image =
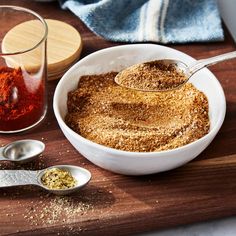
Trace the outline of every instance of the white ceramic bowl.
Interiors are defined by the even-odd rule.
[[[180,166],[192,160],[204,150],[211,142],[219,130],[224,120],[226,109],[226,105],[224,93],[220,84],[214,75],[207,69],[203,69],[193,76],[190,81],[200,90],[204,92],[208,99],[209,103],[210,131],[207,135],[196,141],[182,147],[171,150],[159,152],[151,152],[147,153],[141,152],[130,152],[113,149],[93,142],[86,139],[76,133],[65,124],[64,119],[67,112],[67,96],[68,92],[75,89],[81,76],[87,74],[96,74],[114,71],[119,71],[133,64],[162,58],[179,59],[188,64],[192,63],[195,59],[179,51],[167,47],[151,44],[134,44],[107,48],[93,53],[82,59],[66,72],[58,84],[55,92],[53,105],[56,118],[62,131],[66,137],[77,150],[86,158],[96,165],[113,172],[128,175],[140,175],[151,174],[166,171]]]

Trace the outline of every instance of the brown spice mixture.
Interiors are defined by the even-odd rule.
[[[120,72],[117,77],[116,80],[119,84],[125,87],[142,90],[164,90],[173,89],[183,84],[187,79],[185,75],[184,75],[182,71],[177,70],[175,66],[171,64],[170,65],[166,65],[160,62],[156,61],[139,64],[132,66]]]
[[[97,143],[117,149],[128,151],[145,152],[151,152],[171,149],[179,147],[194,141],[207,134],[209,130],[208,103],[206,96],[189,83],[185,84],[181,89],[167,92],[147,93],[139,91],[127,89],[118,85],[114,82],[114,78],[117,74],[116,71],[104,74],[96,75],[86,75],[81,77],[77,89],[68,93],[68,112],[65,119],[66,123],[76,132],[88,139]]]

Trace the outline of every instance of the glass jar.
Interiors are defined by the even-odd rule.
[[[22,7],[1,5],[0,8],[0,133],[13,133],[27,130],[28,129],[37,125],[45,116],[47,108],[46,87],[47,66],[46,55],[46,40],[48,31],[47,24],[41,16],[30,10]]]

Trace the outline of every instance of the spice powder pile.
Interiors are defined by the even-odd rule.
[[[30,79],[33,86],[34,82],[28,74],[28,78],[26,78],[27,73],[24,73],[21,68],[15,69],[7,67],[0,67],[0,130],[5,131],[22,129],[31,125],[38,121],[42,115],[44,111],[44,94],[45,94],[43,82],[40,82],[36,91],[30,92],[27,87],[25,81]]]
[[[120,150],[140,152],[149,152],[165,150],[176,148],[197,140],[208,133],[210,124],[208,114],[208,102],[206,96],[189,83],[185,84],[182,88],[174,91],[150,93],[127,89],[116,84],[113,80],[117,74],[116,72],[105,73],[107,74],[81,76],[77,89],[68,93],[68,112],[65,119],[66,123],[76,132],[88,139],[97,143]]]
[[[122,71],[117,75],[116,80],[119,84],[125,87],[147,91],[152,90],[161,90],[159,91],[173,89],[178,87],[187,81],[187,79],[184,73],[176,68],[174,64],[170,64],[166,65],[161,62],[157,61],[152,61],[150,62],[134,65]]]
[[[76,181],[72,175],[71,174],[71,173],[66,170],[61,169],[57,168],[52,168],[48,170],[46,170],[41,179],[44,186],[45,185],[47,188],[52,189],[66,189],[74,187],[76,185]]]

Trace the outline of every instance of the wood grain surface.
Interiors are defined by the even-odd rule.
[[[235,59],[227,62],[211,67],[211,71],[217,76],[224,89],[227,100],[227,112],[225,121],[218,135],[207,149],[193,161],[178,169],[155,175],[139,177],[131,177],[114,174],[97,167],[87,161],[70,145],[63,135],[55,119],[52,108],[52,100],[57,81],[49,81],[49,107],[46,119],[41,125],[27,133],[23,133],[16,135],[0,135],[0,145],[5,144],[14,140],[29,138],[43,140],[46,145],[46,150],[40,160],[29,165],[17,166],[7,163],[0,163],[0,169],[15,169],[20,168],[35,169],[57,164],[71,164],[80,165],[91,171],[93,177],[89,185],[80,192],[71,196],[67,200],[82,211],[68,211],[67,205],[61,204],[59,199],[37,188],[29,187],[0,189],[0,235],[70,235],[74,234],[87,235],[129,235],[183,224],[229,216],[236,214],[236,126],[236,80]],[[81,33],[84,47],[82,53],[82,57],[100,49],[116,45],[116,43],[109,42],[91,33],[78,18],[68,11],[62,11],[57,2],[49,3],[42,3],[24,0],[20,1],[1,0],[1,4],[21,5],[34,10],[46,18],[62,20],[72,25]],[[235,45],[226,30],[226,38],[225,42],[177,45],[170,46],[182,51],[198,59],[211,56],[230,51],[235,50]],[[54,206],[61,209],[61,212],[57,211],[57,216],[53,216]],[[47,215],[41,215],[48,209]]]

